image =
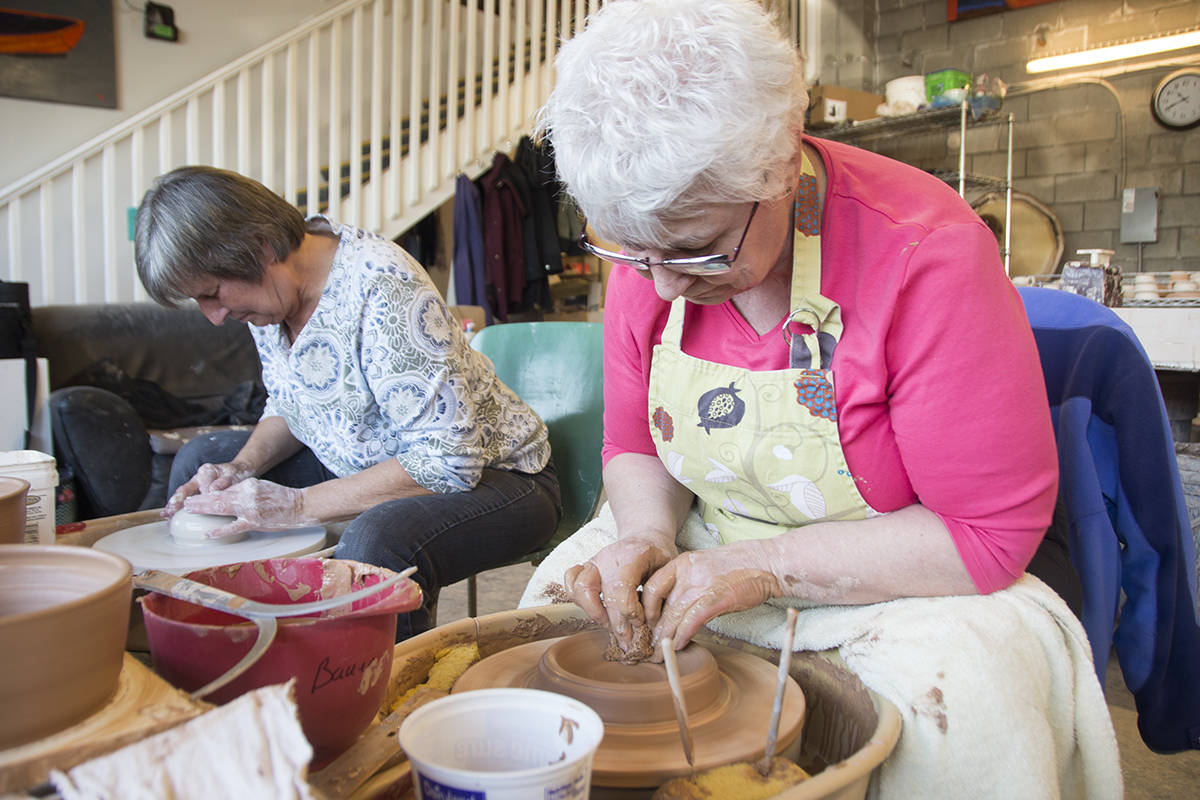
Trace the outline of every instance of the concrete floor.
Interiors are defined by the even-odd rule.
[[[1116,660],[1112,659],[1108,665],[1106,692],[1120,751],[1127,800],[1200,800],[1200,750],[1162,756],[1150,751],[1142,741],[1136,727],[1136,713],[1132,696],[1125,687]],[[515,608],[533,571],[529,564],[521,564],[481,573],[477,578],[477,613],[481,615]],[[439,598],[438,623],[444,624],[467,616],[466,581],[444,588]],[[1200,691],[1200,676],[1197,676],[1197,690]]]

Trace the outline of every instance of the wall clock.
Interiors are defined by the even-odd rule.
[[[1176,130],[1190,129],[1200,124],[1200,68],[1184,68],[1171,73],[1161,80],[1152,96],[1151,107],[1154,118],[1165,127]]]

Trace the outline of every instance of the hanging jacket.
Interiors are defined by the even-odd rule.
[[[456,304],[482,306],[485,312],[486,324],[493,324],[493,314],[487,297],[481,204],[478,190],[474,182],[464,174],[458,174],[456,181],[453,224],[454,228],[454,251],[452,263]]]
[[[491,304],[496,316],[502,321],[507,322],[509,312],[520,309],[525,283],[524,244],[524,219],[528,212],[528,198],[523,176],[505,154],[497,152],[493,159],[493,166],[479,179],[483,224],[485,271]]]
[[[514,162],[526,178],[530,199],[530,212],[526,221],[525,256],[527,281],[543,279],[548,275],[562,273],[563,267],[557,229],[557,213],[555,197],[559,189],[553,161],[544,146],[535,145],[528,136],[523,136],[518,144]]]
[[[1110,309],[1080,296],[1050,289],[1020,288],[1037,343],[1056,431],[1060,465],[1060,491],[1070,519],[1071,556],[1083,585],[1083,619],[1101,686],[1110,651],[1114,646],[1125,682],[1134,697],[1142,740],[1153,750],[1164,753],[1200,748],[1200,628],[1196,613],[1195,549],[1169,423],[1154,369],[1132,330]]]

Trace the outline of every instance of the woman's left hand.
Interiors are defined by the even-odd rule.
[[[195,513],[236,516],[236,520],[211,532],[209,538],[220,538],[247,531],[274,531],[301,528],[319,524],[319,520],[305,512],[303,491],[256,478],[249,478],[221,491],[189,496],[183,503],[184,510]]]
[[[677,650],[683,648],[705,623],[716,616],[757,606],[771,598],[783,595],[778,580],[770,568],[770,562],[760,541],[744,541],[712,549],[682,553],[652,575],[643,585],[642,602],[648,623],[653,629],[653,643],[657,654],[662,638],[671,637]]]

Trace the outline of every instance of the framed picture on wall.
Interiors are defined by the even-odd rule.
[[[112,0],[1,0],[0,5],[0,96],[111,108],[116,108],[115,42]]]
[[[947,0],[947,20],[951,21],[1014,9],[1054,2],[1054,0]]]

